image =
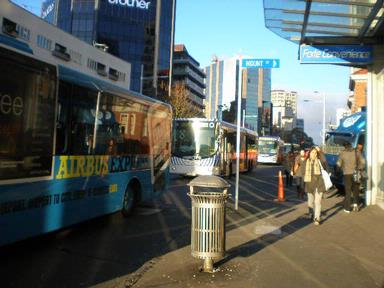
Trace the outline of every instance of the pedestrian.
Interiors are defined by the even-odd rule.
[[[117,154],[117,149],[116,140],[114,138],[110,138],[108,142],[108,145],[106,153],[108,155],[117,155],[118,153]]]
[[[309,211],[313,213],[313,220],[315,225],[319,225],[321,221],[320,217],[321,215],[321,203],[323,194],[326,190],[324,182],[322,175],[321,170],[325,168],[320,160],[320,156],[318,150],[314,147],[310,149],[309,158],[305,161],[304,176],[305,190],[307,193]]]
[[[291,187],[293,182],[293,173],[294,159],[294,155],[292,150],[290,151],[289,151],[284,160],[283,164],[284,168],[285,178],[286,187]]]
[[[345,141],[344,145],[344,149],[339,153],[339,157],[337,162],[337,166],[342,170],[343,174],[343,178],[345,194],[344,205],[344,212],[350,213],[353,208],[353,211],[359,211],[359,195],[360,179],[354,179],[354,173],[365,169],[365,160],[361,153],[358,149],[353,149],[351,143]]]
[[[319,157],[320,160],[322,164],[324,169],[327,171],[329,171],[329,169],[327,161],[324,153],[320,147],[319,146],[315,146],[316,151],[317,150]]]
[[[305,195],[304,188],[304,180],[303,176],[305,171],[301,168],[305,166],[306,157],[305,154],[305,150],[302,149],[296,157],[295,159],[294,170],[294,176],[296,180],[297,196],[300,199],[304,199],[304,193]]]

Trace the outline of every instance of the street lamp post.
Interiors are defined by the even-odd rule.
[[[322,143],[323,147],[325,145],[325,141],[326,127],[326,101],[325,94],[323,93],[317,92],[319,91],[314,91],[314,93],[319,94],[321,95],[323,99],[322,100],[323,107],[322,124],[322,132],[321,130]],[[307,99],[303,101],[306,102],[310,102],[312,101]]]
[[[325,97],[325,93],[320,93],[322,95],[323,105],[323,111],[322,128],[323,126],[322,131],[322,143],[323,147],[325,144],[325,140],[326,126],[326,121],[325,117],[326,119],[325,112],[326,114],[325,108],[326,104]],[[319,92],[318,91],[314,91],[314,93],[319,93]]]

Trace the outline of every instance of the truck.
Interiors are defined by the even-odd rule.
[[[340,152],[344,149],[344,142],[350,142],[353,148],[361,149],[362,154],[365,158],[366,152],[366,147],[365,143],[366,135],[366,111],[361,111],[363,112],[358,112],[345,117],[340,121],[340,124],[335,130],[327,132],[325,146],[323,146],[323,150],[330,169],[332,181],[337,188],[343,188],[343,179],[341,171],[337,167],[338,156]]]

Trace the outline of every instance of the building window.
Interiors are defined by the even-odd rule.
[[[52,41],[49,39],[41,35],[37,35],[37,45],[42,48],[50,51],[52,50]]]
[[[97,62],[94,60],[90,58],[88,58],[87,65],[88,68],[92,70],[95,70],[96,72],[97,68]]]

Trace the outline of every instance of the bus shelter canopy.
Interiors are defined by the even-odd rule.
[[[321,44],[374,44],[380,42],[384,33],[383,29],[384,11],[383,4],[384,0],[264,0],[264,8],[265,26],[279,36],[295,43],[312,45]]]

